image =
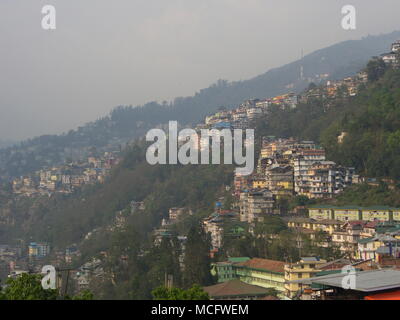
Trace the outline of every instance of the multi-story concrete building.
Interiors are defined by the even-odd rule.
[[[282,261],[254,258],[255,259],[245,258],[230,258],[230,260],[224,263],[212,264],[212,273],[218,277],[218,282],[222,282],[229,281],[233,279],[238,279],[246,283],[266,288],[270,288],[274,289],[278,292],[278,296],[282,298],[285,297],[285,278],[284,269],[285,263]]]
[[[284,196],[289,196],[293,195],[294,189],[294,183],[293,168],[290,166],[276,166],[272,165],[274,166],[267,167],[265,176],[266,184],[266,188],[270,190],[277,198]]]
[[[50,248],[49,244],[45,243],[39,243],[33,242],[29,244],[28,249],[28,256],[32,258],[42,258],[46,256],[50,253]]]
[[[340,228],[341,228],[344,223],[342,221],[336,220],[326,219],[328,220],[316,220],[309,218],[297,217],[299,218],[291,218],[288,222],[288,227],[291,228],[301,228],[313,230],[318,231],[322,231],[327,233],[331,235],[334,231]]]
[[[250,223],[257,221],[262,221],[263,217],[270,214],[273,214],[274,200],[273,193],[266,189],[262,189],[260,190],[254,190],[243,192],[240,195],[239,205],[240,209],[240,221],[244,221]]]
[[[340,251],[346,254],[350,257],[355,257],[358,246],[358,242],[361,237],[361,233],[363,228],[361,223],[357,222],[350,222],[340,228],[332,233],[332,244],[340,248]]]
[[[309,217],[316,220],[333,219],[343,221],[400,221],[400,209],[386,206],[358,207],[360,206],[342,206],[318,205],[308,207],[309,213]]]
[[[308,286],[302,286],[298,283],[289,283],[289,281],[310,278],[314,277],[316,273],[322,271],[318,268],[328,262],[317,257],[303,257],[299,262],[292,264],[287,264],[284,266],[285,276],[285,294],[288,298],[292,299],[298,295],[302,295],[300,291],[305,289]]]
[[[348,168],[337,166],[333,161],[320,161],[322,162],[317,162],[312,165],[307,172],[307,174],[302,177],[301,184],[299,188],[299,193],[307,196],[310,198],[330,198],[344,190],[344,188],[352,184],[352,176],[354,173],[354,168]]]
[[[294,188],[296,193],[300,194],[305,191],[301,188],[308,188],[308,172],[314,163],[318,162],[325,161],[325,150],[321,149],[304,149],[306,150],[301,150],[299,154],[292,160],[294,171]]]

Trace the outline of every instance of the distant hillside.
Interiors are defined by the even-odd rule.
[[[0,138],[0,149],[12,146],[16,144],[18,142],[14,141],[6,140],[1,140]]]
[[[346,41],[317,51],[306,56],[301,60],[271,70],[250,80],[234,82],[220,80],[208,88],[200,90],[194,96],[176,98],[173,103],[164,105],[154,102],[138,107],[119,107],[113,110],[110,115],[66,134],[44,136],[26,141],[19,146],[0,150],[0,175],[7,176],[18,176],[37,170],[44,166],[52,166],[62,163],[69,157],[83,157],[93,151],[94,146],[98,152],[108,145],[117,146],[143,135],[149,129],[172,120],[177,120],[184,125],[194,124],[202,121],[205,116],[216,111],[219,106],[232,107],[247,99],[269,97],[290,91],[299,92],[306,88],[310,81],[318,81],[317,75],[328,74],[330,79],[338,79],[354,74],[364,66],[371,57],[387,51],[391,43],[400,37],[400,32],[394,32],[389,34],[374,36],[369,36],[360,40]],[[301,66],[303,66],[303,79],[299,79]]]

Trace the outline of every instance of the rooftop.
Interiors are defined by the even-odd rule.
[[[364,292],[371,292],[387,290],[391,289],[400,288],[400,271],[392,269],[381,269],[379,270],[375,270],[361,271],[355,272],[356,281],[355,282],[355,287],[353,290]],[[338,274],[334,274],[311,278],[299,280],[290,281],[289,283],[317,284],[329,286],[334,287],[342,288],[342,282],[343,278],[348,275],[345,273]]]
[[[227,259],[230,261],[228,262],[236,263],[241,262],[245,262],[251,259],[248,257],[231,257]]]
[[[215,298],[221,297],[238,296],[266,296],[268,289],[261,287],[248,284],[237,279],[202,288],[212,297]]]
[[[277,273],[282,273],[284,272],[284,268],[285,262],[281,261],[272,260],[266,259],[254,258],[244,262],[238,264],[238,265],[253,269],[257,269],[261,270],[270,271]]]
[[[317,205],[313,205],[309,206],[309,209],[327,209],[346,210],[361,210],[380,211],[386,211],[393,210],[398,211],[400,210],[399,208],[395,208],[388,206],[373,206],[365,207],[353,205],[340,206],[336,206],[324,204],[319,204]]]

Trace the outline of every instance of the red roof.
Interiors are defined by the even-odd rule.
[[[368,300],[400,300],[400,290],[396,291],[390,292],[376,294],[367,296],[363,299]]]
[[[374,228],[381,222],[379,221],[371,221],[367,222],[364,226],[364,228]]]
[[[243,266],[250,268],[257,269],[263,269],[263,270],[275,272],[282,273],[284,272],[284,268],[285,262],[273,260],[256,258],[254,258],[244,262],[237,264]]]

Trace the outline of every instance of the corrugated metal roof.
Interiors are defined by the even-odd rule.
[[[359,271],[355,273],[356,280],[355,283],[355,287],[353,290],[365,292],[370,292],[386,290],[391,289],[400,288],[400,271],[392,269],[383,269],[379,270]],[[342,283],[343,277],[347,276],[346,272],[340,274],[336,274],[317,277],[306,279],[299,280],[289,281],[289,283],[318,284],[333,287],[338,287],[342,288]]]

